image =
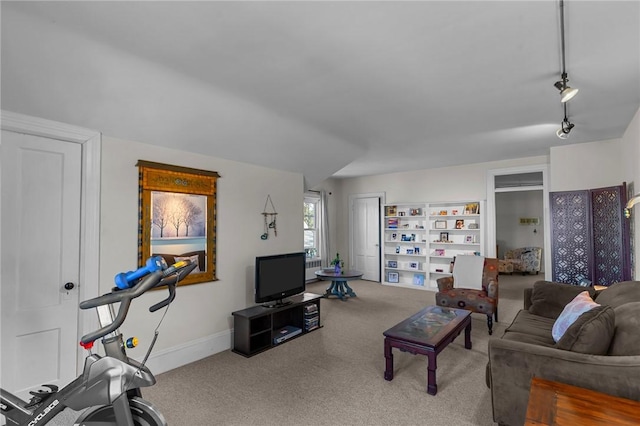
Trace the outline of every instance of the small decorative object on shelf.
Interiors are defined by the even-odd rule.
[[[425,280],[425,275],[423,274],[419,274],[415,273],[413,277],[413,284],[416,285],[420,286],[424,286]]]
[[[391,283],[398,283],[399,279],[399,274],[396,272],[389,272],[388,274],[387,281]]]
[[[469,203],[465,205],[464,215],[465,214],[478,214],[480,213],[479,208],[479,203]]]
[[[339,253],[336,253],[336,257],[331,261],[330,266],[334,266],[334,270],[336,274],[340,274],[343,273],[344,265],[344,261],[339,257]]]
[[[436,220],[434,223],[434,229],[447,229],[447,222],[444,220]]]
[[[457,219],[455,223],[455,228],[458,229],[463,229],[464,227],[464,220],[460,219]]]

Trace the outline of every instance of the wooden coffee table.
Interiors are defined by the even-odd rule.
[[[384,378],[389,381],[393,379],[393,362],[392,347],[414,354],[426,355],[428,359],[427,388],[427,393],[433,395],[437,394],[436,373],[437,364],[436,359],[438,354],[464,330],[465,334],[465,349],[472,349],[471,336],[471,311],[435,306],[428,306],[417,313],[384,332],[385,339],[384,343],[385,369]]]

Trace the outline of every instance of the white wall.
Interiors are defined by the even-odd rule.
[[[640,110],[639,108],[622,138],[623,163],[628,182],[633,182],[635,189],[634,194],[640,193]],[[640,206],[636,205],[633,213],[635,234],[633,238],[634,251],[635,279],[640,281]]]
[[[620,139],[611,140],[552,147],[550,151],[550,192],[567,191],[598,188],[619,185],[624,181],[627,181],[629,177],[623,166],[625,153]]]
[[[340,181],[340,208],[335,221],[338,225],[338,240],[336,249],[343,253],[348,253],[348,195],[377,192],[385,192],[387,203],[402,202],[429,202],[471,200],[486,200],[486,175],[489,170],[530,165],[547,164],[549,159],[545,156],[539,156],[517,159],[473,164],[467,165],[380,175],[346,179]]]
[[[217,271],[218,281],[178,287],[176,299],[165,318],[154,353],[179,359],[179,354],[171,353],[192,345],[199,346],[194,350],[204,356],[231,347],[232,312],[253,305],[253,268],[255,257],[259,255],[299,251],[303,249],[302,212],[303,192],[303,178],[301,174],[286,172],[134,142],[103,137],[102,156],[100,290],[105,293],[112,287],[114,274],[137,268],[138,200],[138,168],[134,166],[139,159],[219,172],[221,176],[218,180],[217,215]],[[135,358],[142,358],[153,335],[153,331],[161,316],[161,312],[149,313],[148,307],[165,296],[165,292],[152,292],[134,301],[128,319],[122,329],[126,336],[135,334],[141,341],[140,346],[129,353]],[[277,238],[272,233],[266,241],[259,237],[264,231],[262,211],[269,193],[277,211]],[[173,360],[167,363],[157,362],[151,369],[158,372],[180,365],[181,361]]]

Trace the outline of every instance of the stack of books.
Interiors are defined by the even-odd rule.
[[[319,317],[318,308],[317,304],[308,304],[304,306],[304,328],[306,332],[310,331],[319,327]]]

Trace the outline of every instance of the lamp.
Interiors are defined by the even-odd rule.
[[[628,201],[624,210],[624,214],[626,218],[630,218],[631,214],[631,208],[636,204],[640,202],[640,193],[634,196],[630,199]]]
[[[565,103],[564,105],[564,111],[565,113],[564,118],[561,124],[561,128],[557,129],[556,135],[561,139],[567,139],[571,130],[576,126],[568,120],[567,115],[567,108]]]
[[[563,72],[561,81],[557,81],[554,85],[560,92],[561,102],[564,103],[570,100],[578,93],[579,89],[573,88],[567,85],[568,80],[567,78],[567,74]]]
[[[560,91],[561,101],[562,103],[566,103],[571,99],[578,93],[578,89],[569,87],[567,84],[568,80],[566,70],[565,61],[565,41],[564,18],[564,1],[560,0],[559,3],[560,10],[561,32],[561,49],[562,69],[561,80],[553,84]]]

